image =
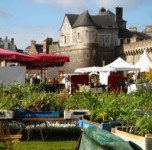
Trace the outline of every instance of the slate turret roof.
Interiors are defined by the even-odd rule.
[[[95,25],[88,11],[86,11],[84,12],[78,16],[74,23],[72,27],[74,28],[80,26],[95,26]]]
[[[78,15],[70,14],[66,14],[67,17],[70,23],[72,28],[74,28],[80,26],[94,26],[100,28],[118,28],[118,27],[115,20],[115,16],[112,12],[108,11],[105,12],[101,14],[95,15],[90,15],[88,11],[83,12],[82,14]]]

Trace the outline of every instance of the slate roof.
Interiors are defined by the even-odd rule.
[[[152,38],[152,37],[146,34],[147,33],[139,32],[133,32],[134,34],[143,39],[148,39]]]
[[[67,17],[70,23],[72,28],[74,28],[80,26],[94,26],[100,28],[107,28],[111,27],[114,28],[118,28],[118,27],[115,20],[115,16],[112,12],[108,11],[104,12],[101,16],[101,14],[97,15],[90,15],[88,11],[87,11],[83,12],[83,13],[79,15],[71,14],[66,14]]]
[[[142,40],[143,39],[148,39],[152,38],[148,35],[142,32],[131,32],[130,30],[122,28],[119,28],[118,33],[119,38],[130,38],[134,36],[136,36]]]
[[[110,16],[108,15],[115,17],[115,14],[109,10],[108,10],[104,12],[100,12],[98,15],[106,16]]]
[[[146,39],[150,38],[149,36],[141,32],[132,32],[125,28],[122,28],[118,27],[118,26],[115,19],[115,14],[109,10],[105,11],[100,11],[98,15],[90,15],[88,11],[86,11],[80,14],[81,15],[71,14],[67,14],[65,15],[68,19],[72,28],[73,28],[81,26],[94,26],[99,29],[102,28],[113,28],[118,29],[118,37],[121,38],[130,38],[134,35],[136,35],[140,38],[142,39]],[[123,22],[126,22],[124,19]]]
[[[80,26],[95,26],[95,25],[89,13],[87,12],[89,11],[86,11],[84,12],[78,16],[74,23],[72,27],[74,28]]]
[[[133,33],[127,29],[123,28],[119,28],[118,31],[118,37],[121,38],[131,38],[133,35]]]
[[[106,16],[102,16],[98,15],[96,16],[92,16],[92,18],[94,22],[96,25],[97,26],[103,28],[112,28],[110,27],[114,28],[118,28],[118,27],[113,16],[108,16],[110,15]]]
[[[79,15],[73,14],[66,14],[65,17],[66,15],[69,21],[71,26],[73,26],[74,23],[78,16]]]

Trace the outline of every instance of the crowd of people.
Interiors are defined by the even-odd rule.
[[[53,92],[59,91],[60,87],[60,83],[58,78],[56,77],[55,77],[51,79],[51,78],[47,80],[43,80],[40,75],[41,74],[35,74],[37,73],[33,74],[30,74],[30,76],[27,76],[27,82],[31,84],[32,85],[39,85],[41,83],[45,83],[49,85],[49,90]]]
[[[47,80],[43,81],[41,78],[40,74],[34,74],[30,76],[30,78],[29,83],[33,85],[37,85],[41,83],[47,83],[49,86],[49,91],[54,92],[60,92],[61,89],[66,89],[64,90],[68,93],[72,93],[73,91],[72,92],[73,87],[69,77],[65,75],[64,82],[65,83],[61,82],[60,78],[57,77],[51,78]],[[138,75],[134,73],[132,73],[128,74],[125,78],[124,76],[121,80],[115,80],[116,82],[116,89],[119,91],[125,91],[123,92],[127,93],[128,89],[129,86],[133,84],[136,84],[137,80],[140,79],[140,73],[138,73]],[[94,83],[94,85],[91,84],[90,88],[94,87],[98,87],[96,86],[100,87],[99,80],[99,79],[94,76],[93,77],[91,81],[92,82],[90,83]],[[104,87],[103,87],[101,88],[106,88]]]

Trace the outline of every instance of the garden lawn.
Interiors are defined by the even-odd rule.
[[[13,150],[73,150],[77,142],[76,140],[68,140],[64,141],[64,140],[62,141],[44,141],[46,142],[38,141],[30,141],[14,142],[13,145]],[[5,149],[3,147],[3,145],[4,144],[0,143],[0,150],[1,150]]]
[[[14,143],[13,146],[14,150],[73,150],[75,146],[77,141],[75,140],[63,140],[61,141],[46,141],[44,142],[40,141],[36,141],[20,142]]]

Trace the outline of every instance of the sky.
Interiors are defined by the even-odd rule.
[[[127,21],[127,28],[133,27],[137,27],[137,31],[142,31],[145,27],[152,24],[152,10],[151,8],[152,4],[152,0],[94,0],[1,0],[0,5],[0,36],[3,40],[7,35],[9,39],[14,38],[17,48],[25,50],[26,47],[30,45],[31,40],[35,40],[37,44],[42,44],[44,40],[48,37],[52,37],[55,42],[59,39],[59,34],[65,14],[80,14],[87,10],[89,11],[90,15],[94,15],[98,14],[99,9],[103,7],[115,13],[115,8],[118,6],[123,7],[123,19]]]

